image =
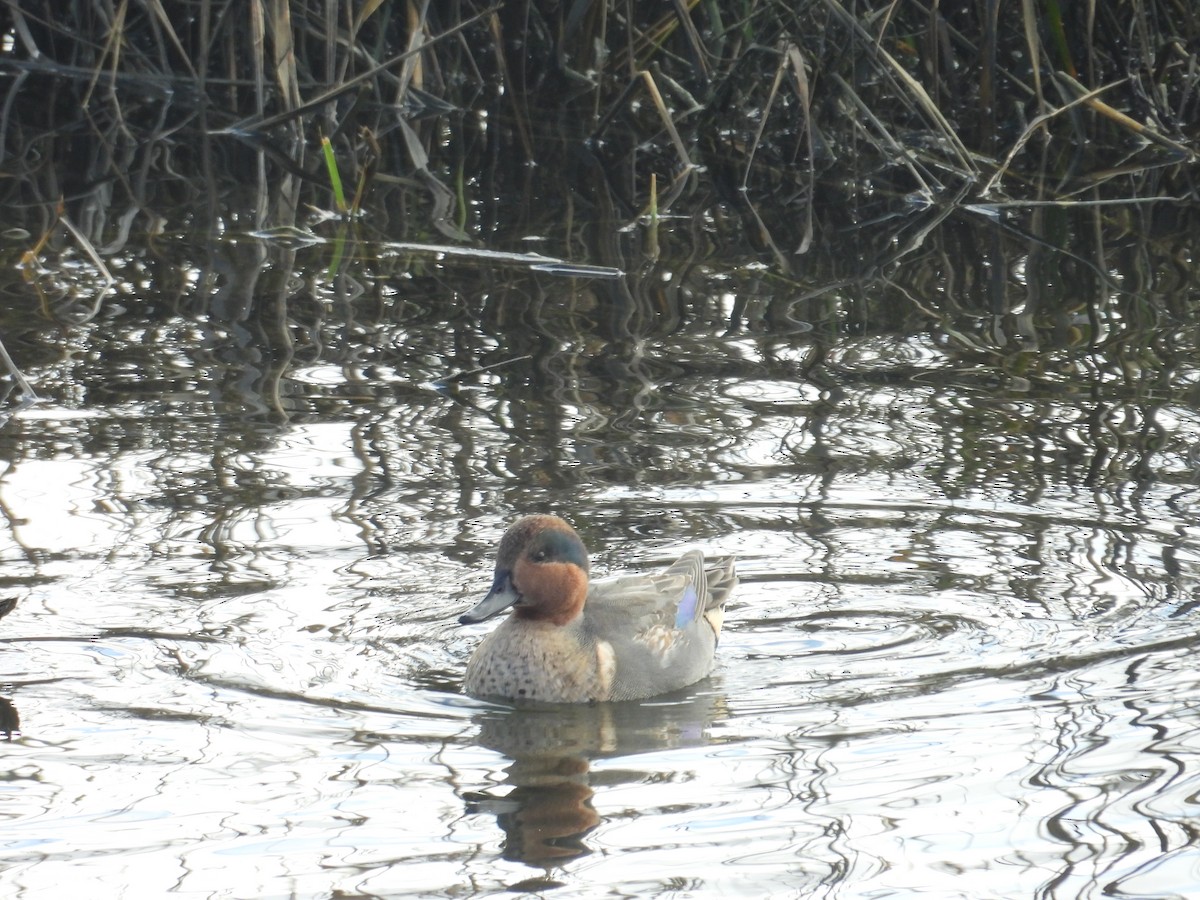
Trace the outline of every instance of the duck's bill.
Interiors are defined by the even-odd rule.
[[[459,617],[459,624],[472,624],[484,621],[510,608],[520,600],[521,596],[512,585],[509,573],[505,572],[498,572],[493,585],[487,596],[474,607]]]

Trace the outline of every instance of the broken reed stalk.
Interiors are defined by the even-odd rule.
[[[991,196],[997,185],[1009,170],[1013,160],[1023,149],[1036,132],[1044,129],[1048,122],[1059,115],[1088,102],[1116,84],[1100,87],[1081,96],[1061,107],[1047,111],[1034,119],[1017,139],[1003,160],[980,190],[980,195],[986,198]]]
[[[12,359],[5,346],[2,339],[0,339],[0,359],[9,375],[17,385],[22,395],[21,399],[15,408],[6,411],[0,418],[5,420],[37,402],[41,399],[32,385],[21,370]]]

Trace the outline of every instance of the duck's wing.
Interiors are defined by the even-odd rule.
[[[596,629],[613,634],[623,634],[632,639],[647,632],[684,631],[703,618],[708,618],[716,632],[720,629],[720,611],[737,582],[733,557],[720,559],[706,567],[703,555],[698,549],[687,552],[666,569],[658,573],[624,576],[594,583],[586,606],[588,618],[595,616]]]

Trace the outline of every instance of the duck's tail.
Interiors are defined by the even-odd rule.
[[[723,624],[725,603],[739,583],[735,567],[736,559],[732,556],[717,559],[705,567],[704,572],[707,589],[707,595],[703,614],[719,640]]]

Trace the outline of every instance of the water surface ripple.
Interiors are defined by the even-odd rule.
[[[0,637],[7,777],[0,783],[0,885],[8,898],[50,898],[84,878],[89,897],[477,897],[514,895],[699,897],[1180,898],[1200,895],[1200,685],[1195,676],[1200,538],[1199,415],[1184,354],[1145,391],[1132,352],[1119,373],[1089,345],[1055,344],[1022,361],[984,345],[1004,324],[964,315],[867,318],[852,291],[803,301],[758,280],[744,298],[701,266],[674,280],[648,278],[620,297],[580,280],[438,268],[386,287],[363,273],[354,296],[306,287],[325,266],[316,259],[277,318],[228,319],[199,302],[152,298],[68,328],[11,314],[4,337],[47,400],[12,417],[1,432],[4,583]],[[457,691],[469,653],[490,625],[459,627],[455,617],[486,589],[494,545],[511,516],[540,509],[563,512],[580,527],[600,573],[659,566],[688,546],[739,554],[743,583],[730,606],[716,674],[685,692],[636,704],[517,708],[464,697]],[[1110,335],[1132,326],[1112,312]]]

